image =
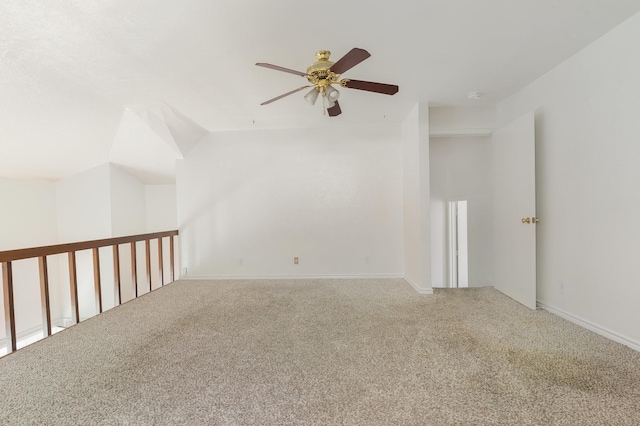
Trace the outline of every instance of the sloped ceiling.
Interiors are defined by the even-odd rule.
[[[147,184],[163,184],[175,182],[175,160],[185,157],[200,141],[209,132],[168,105],[162,105],[155,108],[146,107],[126,108],[117,129],[108,158],[109,162],[116,164]]]
[[[428,101],[433,105],[493,105],[535,79],[640,10],[638,0],[430,0],[378,3],[362,0],[313,2],[302,0],[257,1],[199,0],[174,1],[110,0],[78,1],[66,0],[36,1],[0,0],[0,176],[57,179],[108,161],[117,162],[149,183],[165,183],[172,180],[171,164],[208,132],[262,128],[320,127],[399,123],[417,101]],[[344,77],[398,84],[401,92],[392,97],[345,89],[341,96],[342,115],[333,119],[323,116],[321,106],[309,107],[302,99],[304,91],[264,107],[259,103],[305,84],[300,77],[254,66],[255,62],[266,62],[304,71],[318,49],[331,49],[335,61],[353,47],[366,48],[373,56],[346,73]],[[466,94],[475,89],[485,94],[478,102],[467,99]],[[155,164],[149,164],[149,149],[157,150]]]

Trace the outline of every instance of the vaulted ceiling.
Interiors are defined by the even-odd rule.
[[[133,0],[51,1],[0,0],[0,176],[57,179],[109,161],[125,167],[149,184],[173,181],[173,161],[186,153],[207,132],[247,129],[340,126],[399,123],[417,101],[453,106],[493,105],[540,76],[640,10],[639,0],[427,0],[384,3],[360,0],[312,2],[307,0],[245,1],[214,0],[154,1]],[[318,49],[330,50],[335,61],[354,47],[366,48],[373,56],[345,73],[345,77],[400,85],[400,92],[393,97],[343,88],[340,100],[343,114],[333,119],[323,115],[322,107],[306,105],[300,92],[269,105],[259,106],[263,101],[306,84],[302,77],[254,66],[255,62],[266,62],[305,72]],[[478,102],[466,98],[470,90],[484,93]]]

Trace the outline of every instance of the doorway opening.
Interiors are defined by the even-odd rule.
[[[448,264],[449,274],[448,286],[454,288],[469,286],[468,279],[468,260],[467,219],[468,215],[467,208],[467,200],[448,201]]]

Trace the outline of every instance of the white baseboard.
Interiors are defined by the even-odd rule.
[[[410,285],[420,294],[429,295],[433,294],[433,290],[432,288],[426,289],[421,288],[413,281],[408,277],[406,276],[401,277]]]
[[[290,280],[294,279],[299,280],[313,279],[317,280],[328,279],[326,280],[337,279],[399,279],[404,278],[403,274],[375,274],[371,275],[276,275],[254,276],[226,275],[205,275],[198,276],[194,275],[180,276],[179,280]]]
[[[622,344],[640,352],[640,342],[634,340],[601,326],[552,306],[539,301],[537,301],[537,306],[549,312],[565,319],[571,322],[607,338]]]
[[[17,341],[29,338],[44,331],[42,325],[39,325],[16,333],[16,337]],[[51,320],[51,326],[65,328],[71,325],[71,319],[60,318],[56,318]],[[0,339],[0,347],[6,346],[6,337]]]
[[[42,327],[43,326],[39,325],[26,330],[24,330],[16,333],[16,339],[19,341],[23,339],[31,337],[36,334],[42,332]],[[0,340],[0,347],[5,347],[7,343],[7,341],[6,337],[1,339]]]
[[[489,136],[497,130],[494,128],[469,128],[465,129],[429,129],[429,136],[433,138],[456,137],[467,137],[474,136],[472,137],[483,136]]]
[[[63,328],[67,328],[72,326],[75,325],[75,324],[71,318],[61,318],[59,322],[59,326]],[[83,320],[87,318],[81,318],[80,321],[80,322]]]

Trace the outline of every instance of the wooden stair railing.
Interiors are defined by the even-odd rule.
[[[119,246],[123,244],[131,244],[132,279],[134,290],[134,298],[138,298],[136,258],[136,242],[145,241],[146,269],[146,286],[152,291],[150,241],[158,239],[158,269],[160,285],[164,285],[163,258],[162,241],[165,236],[169,238],[169,254],[170,258],[169,273],[171,280],[175,281],[174,254],[174,237],[179,235],[178,230],[168,231],[80,242],[5,251],[0,251],[0,262],[2,266],[2,274],[7,354],[17,350],[17,340],[15,318],[14,286],[12,262],[19,260],[37,258],[39,265],[43,336],[50,336],[52,331],[47,256],[66,253],[68,257],[72,322],[76,325],[80,320],[78,301],[78,286],[76,264],[76,251],[92,249],[93,261],[95,303],[98,313],[102,313],[103,308],[102,304],[100,270],[100,261],[99,248],[113,246],[114,285],[116,297],[115,305],[120,305],[122,300]]]

